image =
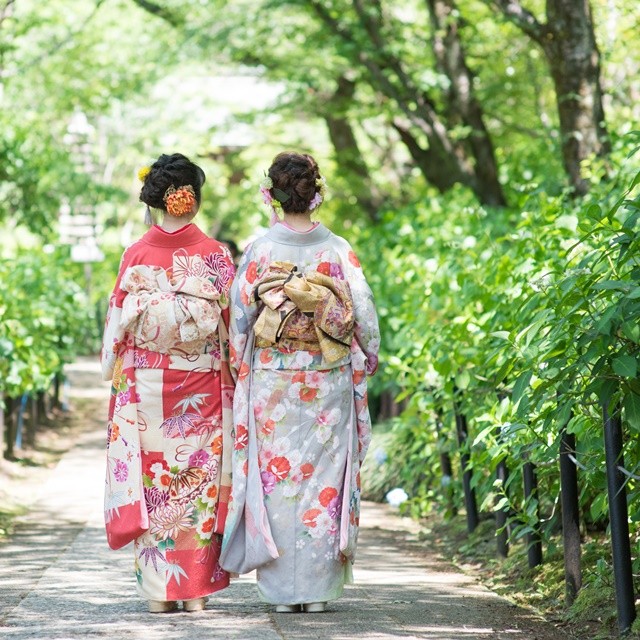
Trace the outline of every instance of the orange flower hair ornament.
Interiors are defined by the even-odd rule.
[[[164,194],[163,200],[166,206],[166,212],[174,216],[179,217],[192,213],[196,201],[194,189],[191,185],[185,185],[176,189],[172,184]]]

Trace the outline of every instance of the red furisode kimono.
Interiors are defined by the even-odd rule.
[[[200,598],[228,586],[229,576],[218,563],[230,490],[233,381],[228,366],[228,292],[235,272],[228,248],[203,233],[198,227],[191,223],[171,234],[156,225],[125,251],[109,306],[102,352],[103,376],[112,382],[108,427],[107,470],[105,493],[105,520],[109,545],[115,550],[134,540],[136,574],[139,593],[148,600],[170,601]]]

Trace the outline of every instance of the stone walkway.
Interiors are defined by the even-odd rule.
[[[108,388],[99,382],[94,364],[88,361],[70,368],[71,396],[96,397],[96,430],[82,436],[51,473],[30,513],[22,519],[10,541],[0,546],[0,637],[6,640],[108,638],[119,640],[185,640],[190,639],[321,640],[407,638],[438,640],[551,640],[567,637],[565,633],[490,592],[431,553],[426,542],[417,543],[417,525],[396,515],[387,505],[365,504],[361,520],[363,524],[355,572],[356,584],[347,588],[345,597],[333,603],[325,614],[275,614],[259,600],[252,575],[241,577],[223,592],[212,597],[205,612],[151,615],[135,592],[132,551],[129,547],[113,553],[106,545],[101,510],[104,464],[104,430],[101,425]]]

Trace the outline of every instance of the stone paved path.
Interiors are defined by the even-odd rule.
[[[75,447],[64,456],[43,486],[35,506],[22,520],[10,542],[0,545],[0,636],[3,640],[104,638],[130,640],[244,639],[251,640],[337,640],[359,638],[375,640],[391,638],[442,640],[554,640],[567,634],[497,596],[428,552],[428,542],[417,543],[415,524],[394,514],[389,507],[366,503],[362,516],[363,525],[355,574],[356,583],[323,614],[276,614],[259,601],[252,576],[243,576],[222,593],[212,597],[205,612],[148,615],[145,604],[135,593],[132,550],[128,548],[115,552],[106,548],[101,509],[104,458],[102,421],[108,389],[99,381],[94,364],[87,360],[70,368],[71,394],[96,398],[96,430],[81,437]]]

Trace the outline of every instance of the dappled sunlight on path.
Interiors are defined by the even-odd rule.
[[[365,504],[362,516],[363,524],[353,586],[323,614],[275,614],[267,604],[260,603],[252,574],[234,581],[228,589],[211,597],[204,613],[147,614],[146,603],[136,595],[132,550],[128,547],[115,553],[107,548],[102,520],[102,499],[104,460],[104,433],[102,425],[108,387],[97,378],[95,364],[85,362],[70,372],[70,397],[96,397],[95,429],[79,438],[75,448],[65,455],[41,490],[35,509],[23,519],[12,539],[0,547],[0,636],[7,640],[107,637],[121,639],[187,640],[196,637],[211,639],[302,640],[328,640],[406,638],[440,640],[493,639],[551,640],[565,635],[485,589],[431,554],[427,542],[417,542],[416,524],[397,516],[389,506]]]

